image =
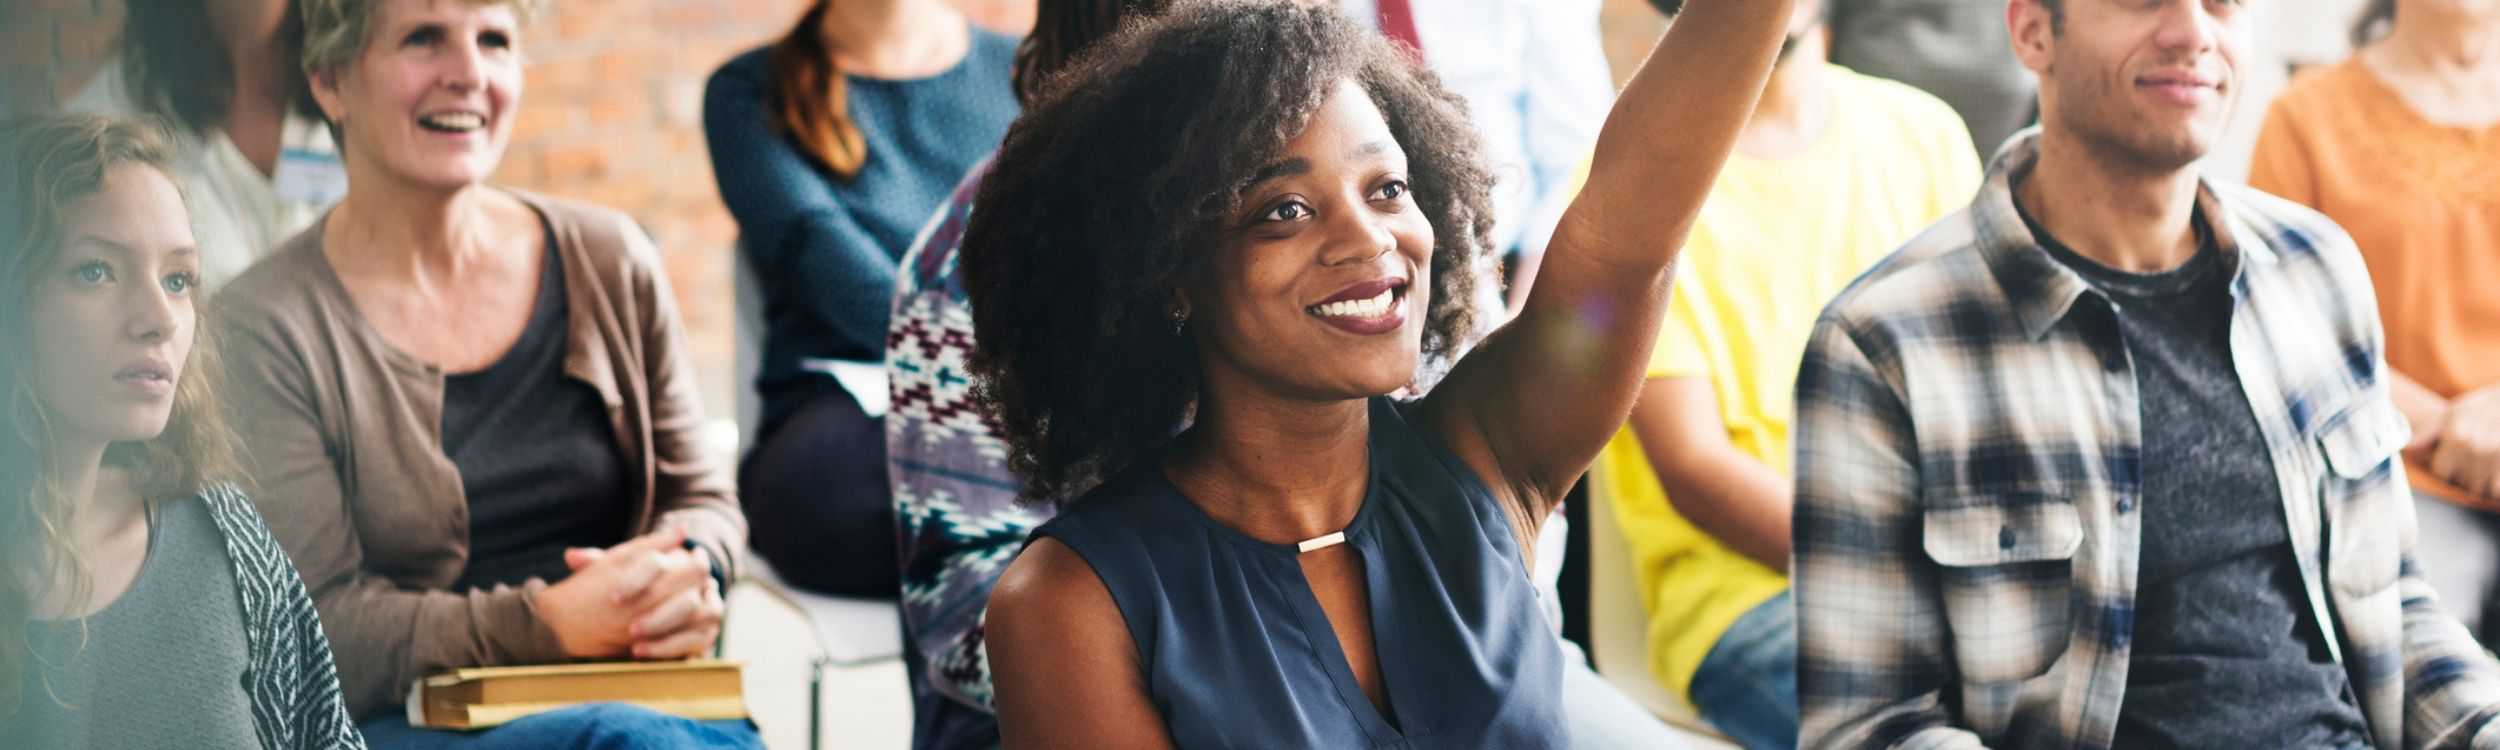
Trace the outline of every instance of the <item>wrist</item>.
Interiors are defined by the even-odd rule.
[[[683,548],[701,559],[706,566],[707,572],[720,594],[725,597],[728,591],[730,582],[727,578],[727,572],[718,557],[690,537],[684,539],[682,543]]]

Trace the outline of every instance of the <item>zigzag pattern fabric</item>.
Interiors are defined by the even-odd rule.
[[[262,746],[268,750],[359,749],[367,747],[344,703],[331,648],[300,575],[239,487],[220,484],[203,492],[200,497],[224,537],[245,625],[249,664],[244,682]]]
[[[902,599],[908,636],[924,661],[928,689],[984,714],[991,712],[992,694],[981,622],[991,587],[1049,511],[1015,504],[1019,485],[1006,465],[1007,448],[993,421],[977,406],[968,365],[973,343],[972,311],[957,271],[957,253],[979,184],[990,170],[986,161],[972,169],[903,258],[886,351],[892,402],[885,421],[902,565]]]

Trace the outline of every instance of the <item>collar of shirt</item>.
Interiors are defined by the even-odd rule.
[[[1987,179],[1968,211],[1976,233],[1974,243],[2032,341],[2038,341],[2074,310],[2076,301],[2088,294],[2098,295],[2086,279],[2050,256],[2031,233],[2015,204],[2014,185],[2028,177],[2039,155],[2036,125],[2013,136],[1992,160]],[[2235,298],[2246,299],[2248,276],[2245,266],[2251,263],[2273,265],[2281,260],[2254,228],[2228,210],[2214,183],[2200,178],[2198,186],[2198,213],[2209,225],[2220,251],[2240,256],[2230,284]]]

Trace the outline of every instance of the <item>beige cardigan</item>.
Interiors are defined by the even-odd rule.
[[[462,480],[439,444],[444,372],[389,345],[357,310],[320,248],[326,216],[220,291],[214,300],[216,335],[232,372],[228,394],[253,467],[254,498],[310,589],[334,649],[349,710],[362,719],[398,703],[416,678],[448,668],[561,661],[564,657],[552,632],[535,617],[532,601],[545,582],[461,594],[446,590],[467,565],[469,520]],[[747,531],[728,474],[707,458],[696,436],[703,418],[677,310],[650,240],[622,214],[604,208],[521,194],[552,226],[569,306],[564,372],[602,395],[629,472],[634,534],[677,523],[733,572]]]

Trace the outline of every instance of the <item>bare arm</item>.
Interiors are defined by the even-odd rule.
[[[1791,545],[1792,489],[1789,480],[1735,447],[1728,439],[1709,380],[1695,377],[1651,378],[1644,385],[1629,422],[1676,513],[1732,549],[1775,571],[1788,572]]]
[[[1425,420],[1444,436],[1450,447],[1521,513],[1526,532],[1533,533],[1627,415],[1635,398],[1667,300],[1674,260],[1771,69],[1792,0],[1708,0],[1692,2],[1620,96],[1600,133],[1588,182],[1563,215],[1521,314],[1466,358],[1423,405]]]
[[[1045,538],[1034,541],[1007,569],[992,592],[986,620],[990,665],[1003,746],[1015,750],[1050,748],[1121,750],[1167,750],[1174,745],[1150,700],[1133,639],[1106,587],[1082,557],[1056,540]]]

